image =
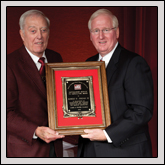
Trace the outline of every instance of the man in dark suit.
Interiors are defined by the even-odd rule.
[[[48,40],[49,36],[49,19],[41,12],[37,10],[31,10],[24,13],[20,18],[20,34],[23,41],[24,45],[20,48],[7,56],[7,157],[62,157],[63,152],[62,149],[62,140],[61,140],[64,136],[60,135],[55,131],[48,127],[48,122],[47,101],[45,83],[45,78],[40,76],[41,68],[45,65],[40,63],[39,59],[43,57],[45,63],[48,62],[62,62],[62,58],[60,54],[51,50],[47,49]]]
[[[79,143],[78,153],[78,157],[152,157],[151,143],[148,128],[148,121],[152,118],[153,108],[153,85],[151,72],[149,67],[144,59],[140,56],[123,48],[118,42],[119,34],[118,20],[111,12],[105,9],[100,9],[93,14],[89,20],[88,25],[90,32],[90,38],[92,42],[99,54],[89,58],[87,61],[105,61],[110,106],[111,120],[112,123],[105,130],[97,129],[84,129],[85,134],[80,136]]]

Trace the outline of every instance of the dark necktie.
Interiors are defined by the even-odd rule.
[[[39,71],[39,72],[44,83],[45,83],[45,61],[44,63],[45,59],[46,58],[42,57],[37,61],[40,63],[41,63],[41,67]]]

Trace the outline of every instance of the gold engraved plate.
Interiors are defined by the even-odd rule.
[[[82,118],[83,116],[90,117],[95,117],[95,105],[93,89],[93,85],[92,76],[89,76],[85,77],[61,77],[62,81],[63,97],[63,110],[64,114],[63,117],[66,118],[71,117],[75,117]]]

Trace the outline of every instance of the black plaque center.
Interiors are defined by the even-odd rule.
[[[70,112],[81,111],[89,111],[91,108],[90,100],[89,89],[89,81],[68,81],[66,84],[67,92],[68,108],[68,109]]]
[[[62,77],[63,93],[63,107],[64,116],[65,118],[70,117],[75,117],[82,118],[83,116],[94,117],[95,115],[95,106],[93,90],[93,85],[92,76],[89,76],[85,77]]]

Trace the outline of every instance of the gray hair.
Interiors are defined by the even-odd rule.
[[[113,24],[114,25],[112,26],[117,28],[119,25],[118,20],[116,16],[112,14],[113,13],[106,9],[100,9],[98,10],[92,14],[88,22],[88,27],[90,31],[91,29],[91,23],[93,19],[100,15],[105,14],[109,15],[112,19]]]
[[[50,26],[50,20],[46,17],[44,13],[38,10],[31,10],[27,11],[21,15],[21,16],[19,20],[20,29],[23,30],[24,30],[25,20],[28,16],[37,15],[39,15],[44,17],[47,23],[48,27]]]

